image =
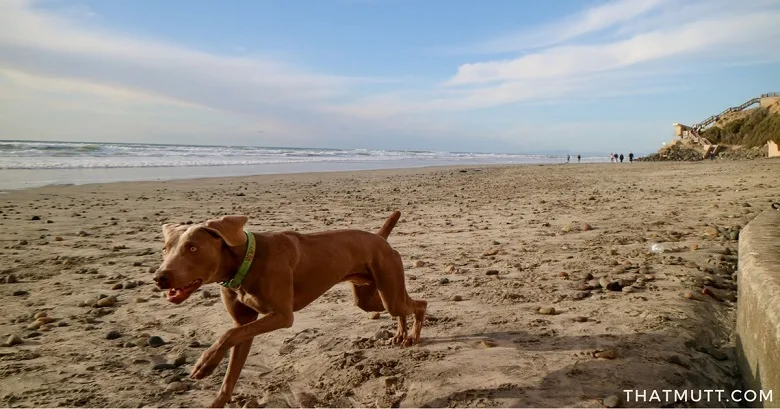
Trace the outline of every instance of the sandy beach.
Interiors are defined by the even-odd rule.
[[[227,360],[206,381],[189,381],[188,371],[208,345],[232,324],[219,299],[219,285],[207,285],[178,307],[168,303],[152,283],[151,273],[161,261],[161,222],[195,223],[226,214],[247,214],[251,231],[290,230],[309,232],[347,227],[376,231],[393,209],[404,214],[388,240],[404,258],[410,295],[430,302],[421,345],[406,349],[384,345],[395,324],[385,312],[375,317],[353,306],[349,285],[339,284],[295,316],[294,327],[258,337],[239,381],[231,406],[428,407],[601,407],[611,403],[623,407],[665,406],[671,402],[626,401],[625,389],[656,390],[738,389],[733,347],[737,230],[780,198],[780,160],[732,162],[479,166],[301,174],[36,188],[0,195],[0,311],[0,341],[16,345],[0,347],[0,406],[19,407],[87,406],[91,407],[208,406],[220,386]],[[658,255],[648,250],[656,242],[665,249]],[[701,403],[697,406],[732,406],[736,403]]]

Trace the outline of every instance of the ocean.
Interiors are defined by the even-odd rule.
[[[540,164],[565,163],[565,155],[547,155],[379,150],[361,149],[330,149],[274,148],[242,146],[167,145],[159,144],[56,142],[0,141],[0,191],[43,186],[127,181],[164,180],[224,176],[242,176],[262,174],[403,168],[450,165],[508,164]],[[607,162],[603,157],[583,157],[583,162]]]

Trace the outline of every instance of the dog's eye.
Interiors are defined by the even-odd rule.
[[[189,249],[192,253],[193,252],[197,251],[197,247],[193,246],[190,246]]]

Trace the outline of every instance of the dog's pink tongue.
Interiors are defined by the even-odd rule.
[[[169,289],[167,292],[167,298],[169,302],[175,303],[179,303],[183,301],[186,297],[186,293],[182,292],[177,289]]]

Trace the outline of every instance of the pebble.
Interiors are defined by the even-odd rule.
[[[135,303],[144,303],[148,301],[148,299],[141,297],[136,297],[134,300]]]
[[[24,296],[29,295],[29,292],[25,290],[16,290],[12,292],[12,296]]]
[[[155,370],[167,370],[174,369],[175,366],[173,364],[166,362],[162,362],[164,363],[158,363],[153,365],[152,369]]]
[[[11,274],[6,277],[6,281],[5,282],[9,284],[17,283],[18,282],[17,277],[13,274]]]
[[[108,340],[112,340],[120,338],[122,336],[120,332],[116,330],[110,330],[105,336],[106,339]]]
[[[621,291],[623,287],[619,280],[617,280],[609,282],[605,288],[608,290],[613,291]]]
[[[635,288],[633,286],[629,285],[622,288],[622,292],[627,293],[631,293],[635,292]]]
[[[64,240],[61,236],[56,236],[54,239],[55,241],[60,242]]]
[[[197,348],[201,346],[200,342],[196,340],[193,340],[187,345],[192,348]]]
[[[587,322],[588,320],[588,318],[583,316],[578,316],[573,318],[573,321],[578,322]]]
[[[463,300],[462,296],[458,295],[454,295],[449,299],[452,301],[458,302]]]
[[[368,317],[373,320],[379,319],[381,315],[379,312],[371,312]]]
[[[45,312],[39,312],[34,315],[35,320],[36,319],[39,319],[45,317],[47,317],[47,313]]]
[[[165,342],[161,337],[157,336],[150,336],[147,341],[147,345],[151,346],[152,347],[157,347],[161,346],[165,344]]]
[[[496,275],[500,274],[499,273],[499,271],[494,269],[490,269],[492,270],[487,270],[485,274],[489,276]]]
[[[445,268],[445,272],[450,273],[452,273],[456,271],[456,269],[455,265],[451,264],[450,264]]]
[[[603,405],[608,408],[617,408],[620,403],[620,398],[616,395],[611,395],[606,397],[605,397],[602,402]]]
[[[690,251],[697,251],[698,249],[698,244],[694,244],[696,243],[690,245]]]
[[[581,227],[582,231],[589,231],[593,229],[591,225],[587,223],[583,223]]]
[[[124,290],[125,289],[132,289],[137,287],[137,283],[130,281],[123,283]]]
[[[185,354],[178,354],[171,362],[175,367],[179,367],[187,363],[187,358]]]
[[[577,300],[581,300],[586,298],[590,296],[592,292],[588,291],[577,291],[572,295],[572,299]]]
[[[413,266],[416,268],[423,267],[427,264],[424,261],[420,260],[416,260],[413,264]]]
[[[212,293],[207,290],[203,290],[201,294],[202,296],[202,298],[207,299],[213,298],[214,296]]]
[[[41,217],[36,215],[32,216],[31,219],[32,221],[36,221],[41,220]]]
[[[617,352],[613,349],[607,349],[609,350],[598,351],[594,353],[594,357],[604,359],[613,359],[617,358]]]
[[[447,278],[445,277],[438,280],[439,284],[445,285],[443,284],[447,284],[451,281]]]
[[[111,290],[120,290],[124,288],[124,285],[121,283],[117,283],[112,286]]]
[[[135,267],[139,267],[142,266],[142,262],[138,261],[135,261],[131,264]]]
[[[12,335],[9,335],[8,339],[7,337],[6,345],[11,346],[17,345],[23,343],[22,338],[15,334]]]
[[[543,315],[555,315],[556,313],[556,311],[554,307],[541,307],[537,312]]]
[[[116,304],[116,299],[113,297],[107,297],[99,299],[96,303],[97,307],[108,307],[112,306]]]
[[[186,383],[178,382],[173,382],[169,384],[168,384],[165,389],[168,392],[179,393],[187,391],[189,388],[187,384]]]

